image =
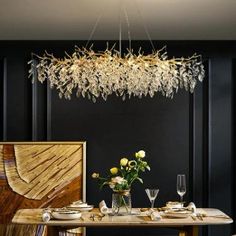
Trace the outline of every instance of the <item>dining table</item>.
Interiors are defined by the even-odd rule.
[[[218,225],[222,225],[231,224],[233,221],[230,217],[218,209],[210,208],[197,208],[197,212],[204,212],[204,214],[200,214],[190,215],[186,217],[181,218],[161,216],[161,219],[153,220],[146,212],[142,212],[139,208],[132,209],[132,213],[128,215],[119,216],[110,214],[105,215],[100,213],[99,208],[95,208],[91,211],[83,212],[80,218],[71,220],[51,219],[47,222],[43,221],[42,216],[44,209],[21,209],[16,212],[11,222],[15,224],[36,225],[45,225],[51,230],[48,230],[48,235],[67,235],[62,233],[65,232],[69,229],[72,229],[78,227],[86,227],[84,228],[93,227],[162,227],[176,229],[178,230],[178,236],[199,236],[199,227],[204,226]]]

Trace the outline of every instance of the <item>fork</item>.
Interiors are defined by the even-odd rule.
[[[95,221],[95,217],[96,218],[100,221],[102,220],[105,215],[100,213],[96,215],[95,214],[91,214],[89,218],[93,221]]]

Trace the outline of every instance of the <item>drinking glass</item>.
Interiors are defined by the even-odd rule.
[[[178,174],[177,177],[177,192],[180,197],[180,202],[183,203],[183,196],[185,195],[186,191],[186,178],[184,174]]]
[[[151,209],[152,211],[154,207],[154,203],[157,196],[159,192],[159,189],[151,189],[147,188],[146,190],[145,188],[145,191],[151,203]]]

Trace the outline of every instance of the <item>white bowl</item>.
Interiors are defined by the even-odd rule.
[[[78,207],[86,207],[89,205],[87,203],[82,201],[83,200],[79,200],[74,202],[70,205],[72,205]]]
[[[84,206],[71,204],[72,205],[70,205],[66,208],[73,210],[85,211],[89,211],[93,209],[95,207],[92,205],[88,205]]]
[[[182,208],[183,207],[183,203],[179,202],[172,202],[170,201],[166,203],[166,207],[171,209],[172,208]]]
[[[69,220],[77,219],[81,218],[81,213],[80,211],[70,210],[57,210],[59,209],[52,211],[51,214],[54,219]]]

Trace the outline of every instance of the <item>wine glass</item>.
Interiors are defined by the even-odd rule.
[[[151,203],[151,211],[153,211],[154,205],[155,200],[159,192],[159,189],[151,189],[147,188],[146,190],[145,188],[145,191]]]
[[[178,174],[177,177],[177,192],[180,197],[180,201],[183,205],[183,196],[185,195],[186,191],[186,178],[184,174]]]

